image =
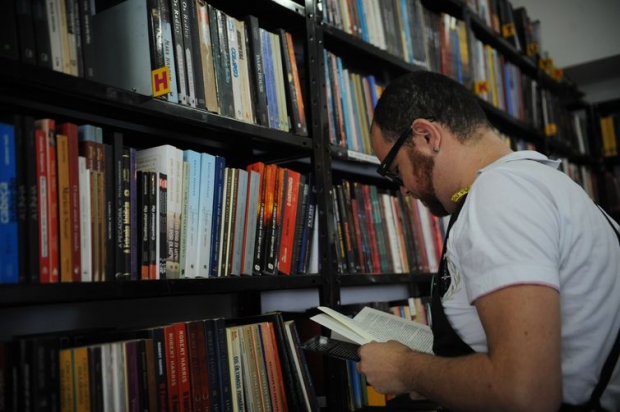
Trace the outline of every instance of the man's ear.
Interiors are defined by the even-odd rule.
[[[414,140],[417,148],[423,152],[432,153],[437,153],[441,147],[442,136],[438,127],[437,124],[426,119],[418,118],[412,124],[414,135]]]

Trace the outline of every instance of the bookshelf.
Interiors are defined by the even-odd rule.
[[[355,71],[376,76],[383,85],[401,74],[426,68],[403,59],[340,29],[326,22],[327,0],[246,0],[232,2],[213,0],[210,4],[236,18],[249,14],[258,17],[261,27],[271,30],[284,29],[293,34],[303,56],[297,62],[303,75],[304,101],[308,132],[307,136],[241,121],[201,109],[168,102],[95,81],[50,70],[5,57],[0,57],[0,113],[47,117],[84,124],[93,124],[123,133],[125,145],[140,149],[167,144],[226,157],[228,166],[243,168],[256,161],[287,165],[302,171],[313,172],[318,212],[318,273],[288,276],[249,276],[208,279],[181,279],[87,283],[31,284],[0,285],[0,318],[12,317],[11,325],[40,318],[40,333],[68,328],[76,329],[110,324],[103,317],[85,316],[81,319],[42,324],[51,317],[43,315],[51,309],[92,314],[100,307],[109,308],[118,305],[127,310],[177,303],[185,299],[196,302],[202,299],[217,302],[194,313],[155,314],[128,321],[119,320],[119,326],[143,327],[154,323],[191,320],[197,316],[220,315],[230,317],[261,314],[261,293],[276,291],[307,291],[318,294],[321,305],[339,308],[343,288],[397,285],[406,287],[411,295],[428,294],[431,272],[414,269],[401,273],[357,273],[339,272],[338,230],[333,221],[335,183],[343,178],[388,190],[386,183],[375,172],[377,161],[372,155],[358,153],[330,141],[324,49],[341,58]],[[464,22],[470,34],[497,50],[506,59],[555,95],[571,101],[580,99],[579,91],[566,82],[558,83],[538,68],[535,60],[524,55],[490,28],[460,0],[425,1],[420,5],[437,13],[445,13]],[[524,138],[545,153],[561,154],[575,163],[596,169],[600,164],[599,156],[579,154],[567,143],[546,137],[543,131],[480,98],[480,103],[494,126],[504,133]],[[326,410],[345,410],[347,399],[341,388],[346,386],[346,378],[339,364],[326,360],[324,381],[340,385],[326,385]],[[99,7],[113,6],[114,1],[96,1]],[[10,329],[3,332],[8,340],[15,334]]]

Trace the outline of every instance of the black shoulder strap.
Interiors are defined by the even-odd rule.
[[[588,404],[593,410],[602,410],[600,403],[600,399],[604,391],[610,380],[619,357],[620,357],[620,331],[619,331],[613,346],[604,364],[597,384],[593,391]],[[620,234],[604,211],[599,207],[604,216],[614,231],[620,244]]]

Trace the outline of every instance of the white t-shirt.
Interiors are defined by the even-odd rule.
[[[451,286],[442,299],[446,315],[457,334],[477,352],[487,352],[486,337],[473,303],[477,298],[509,285],[522,284],[546,285],[559,291],[561,304],[563,399],[565,403],[578,404],[588,400],[620,328],[620,247],[616,235],[602,213],[583,190],[566,175],[556,170],[559,163],[548,159],[538,152],[519,151],[508,155],[479,171],[461,212],[450,233],[447,250],[448,267],[452,276]],[[620,360],[602,399],[603,406],[610,410],[620,410]]]

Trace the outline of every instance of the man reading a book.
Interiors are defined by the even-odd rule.
[[[594,410],[599,403],[607,410],[620,411],[620,365],[616,364],[620,323],[620,237],[617,224],[601,211],[581,188],[557,168],[559,163],[535,151],[512,151],[495,133],[471,91],[439,73],[415,72],[398,79],[387,87],[376,107],[371,132],[373,149],[382,162],[377,172],[397,184],[402,192],[419,199],[437,216],[451,215],[439,271],[433,277],[431,313],[435,356],[416,352],[397,342],[369,343],[360,347],[358,369],[380,393],[417,393],[451,410],[575,410],[571,406],[588,404],[586,410]]]

